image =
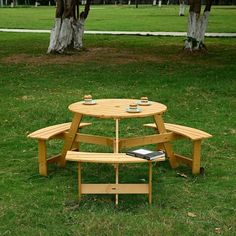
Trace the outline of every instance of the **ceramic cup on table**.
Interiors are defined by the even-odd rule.
[[[93,99],[92,101],[92,96],[90,95],[84,95],[84,103],[87,104],[92,103]]]
[[[149,103],[148,97],[143,97],[145,96],[141,97],[140,102],[140,103],[145,105]]]
[[[138,109],[138,105],[135,103],[131,103],[129,106],[129,110],[132,111],[136,111]]]

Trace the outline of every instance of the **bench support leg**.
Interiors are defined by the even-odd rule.
[[[81,191],[82,193],[81,185],[81,164],[82,163],[78,162],[78,199],[80,202],[81,199],[81,194],[82,196]]]
[[[192,174],[199,174],[200,172],[200,166],[201,150],[201,140],[198,140],[193,142],[193,150],[192,165]]]
[[[44,140],[39,140],[38,143],[38,148],[39,164],[39,174],[43,176],[47,176],[47,168],[46,151],[46,141]]]
[[[153,163],[149,162],[149,186],[148,184],[149,192],[148,196],[149,194],[149,204],[153,203],[152,202],[152,164]]]

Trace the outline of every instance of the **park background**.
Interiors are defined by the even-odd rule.
[[[236,43],[234,38],[206,38],[207,52],[188,54],[182,52],[184,37],[158,37],[95,35],[85,35],[85,51],[62,55],[46,55],[50,34],[16,33],[0,33],[0,102],[1,134],[0,147],[0,235],[218,235],[234,235],[236,231],[235,215],[236,189],[235,152],[236,134],[235,113]],[[42,127],[71,121],[72,115],[67,108],[69,104],[82,99],[83,95],[91,92],[94,98],[139,98],[145,94],[152,100],[166,104],[168,108],[164,118],[166,122],[182,124],[204,130],[212,134],[213,138],[203,143],[202,158],[202,165],[205,169],[204,175],[193,176],[190,169],[184,166],[174,170],[170,168],[168,163],[161,163],[154,167],[153,192],[153,204],[149,206],[146,196],[121,195],[118,209],[114,205],[114,196],[85,195],[82,201],[78,204],[76,183],[77,173],[76,166],[70,163],[63,169],[51,165],[48,178],[39,176],[37,162],[37,143],[26,138],[27,134]],[[187,31],[187,10],[185,17],[178,17],[178,6],[163,6],[162,8],[140,5],[138,9],[133,6],[92,6],[85,30]],[[28,8],[0,8],[0,28],[50,29],[53,24],[55,7],[46,7]],[[213,6],[207,32],[236,32],[236,8],[232,6]],[[113,179],[112,167],[105,165],[85,165],[84,170],[87,174],[85,180],[95,182]],[[139,182],[147,179],[147,170],[145,166],[136,165],[121,167],[121,180],[127,182],[135,180]],[[149,123],[149,119],[121,122],[121,132],[131,135],[151,134],[150,130],[140,129],[143,123]],[[106,135],[111,135],[113,131],[113,121],[100,121],[91,118],[92,126],[86,128],[85,132]],[[189,153],[190,144],[182,141],[174,147],[184,153]],[[110,151],[105,148],[84,144],[80,149],[94,151]],[[49,144],[49,152],[54,154],[62,143],[58,141]]]

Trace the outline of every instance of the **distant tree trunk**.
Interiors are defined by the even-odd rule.
[[[3,0],[0,0],[0,5],[1,7],[5,4],[3,4]]]
[[[158,5],[160,8],[162,5],[162,0],[159,0]]]
[[[84,27],[85,21],[89,13],[91,0],[87,0],[85,6],[84,10],[79,15],[79,4],[77,0],[57,0],[56,16],[55,21],[55,25],[51,31],[50,42],[47,53],[57,52],[62,53],[68,48],[74,48],[79,50],[83,47],[83,43]]]
[[[18,5],[18,1],[16,0],[12,0],[11,3],[11,7],[16,7]]]
[[[185,42],[184,48],[191,51],[194,50],[199,50],[203,48],[206,48],[204,44],[204,39],[207,26],[212,3],[212,0],[206,0],[206,4],[203,15],[202,16],[200,15],[201,9],[201,0],[191,0],[189,1],[190,5],[188,23],[188,27],[187,38]]]
[[[179,16],[184,16],[185,8],[185,1],[183,0],[179,0],[180,7],[179,12]]]

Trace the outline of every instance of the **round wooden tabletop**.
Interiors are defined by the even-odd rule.
[[[125,118],[129,118],[146,117],[151,116],[156,114],[160,114],[166,111],[167,107],[163,104],[151,101],[150,100],[150,105],[146,106],[140,105],[138,105],[138,110],[139,108],[140,112],[132,112],[132,113],[127,111],[129,107],[130,104],[138,103],[139,101],[140,100],[132,99],[97,99],[99,100],[95,100],[96,104],[89,104],[91,105],[84,104],[84,101],[77,102],[70,105],[69,108],[70,111],[84,115],[101,118],[111,118],[116,119]]]

